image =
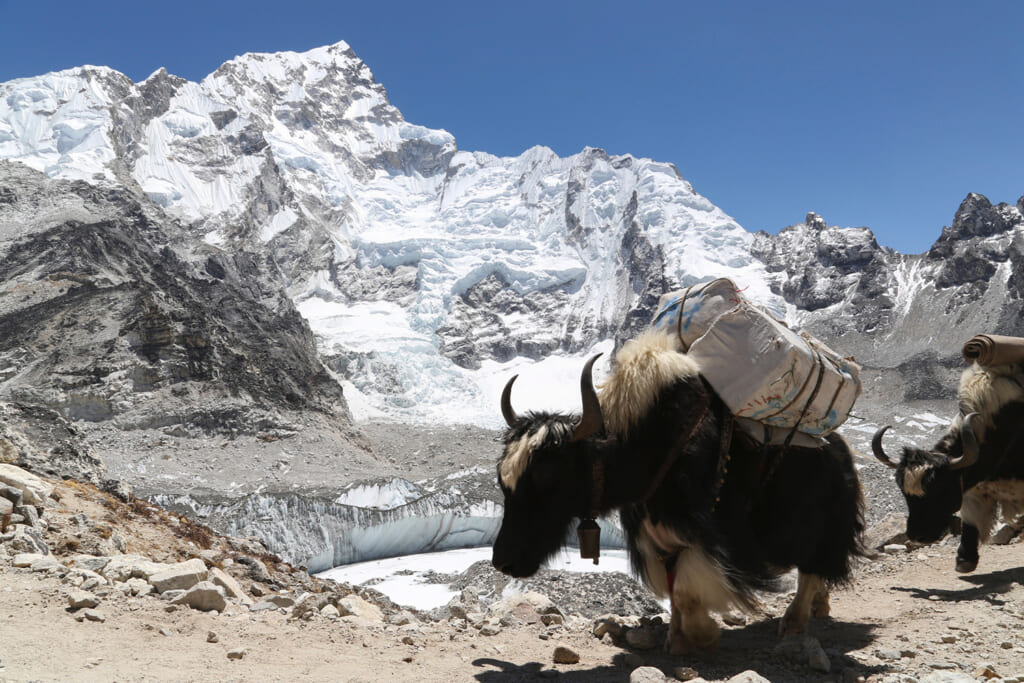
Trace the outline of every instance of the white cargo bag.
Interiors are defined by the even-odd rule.
[[[843,358],[809,334],[792,330],[769,313],[746,299],[729,279],[718,280],[662,295],[652,326],[678,335],[684,350],[697,361],[703,375],[735,415],[782,429],[794,429],[819,438],[832,432],[846,420],[861,390],[858,365],[851,359]]]

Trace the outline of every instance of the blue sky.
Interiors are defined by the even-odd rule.
[[[509,3],[439,0],[242,2],[181,0],[174,3],[0,0],[0,82],[89,63],[114,67],[138,82],[160,67],[191,80],[198,80],[242,52],[302,51],[344,39],[369,66],[408,121],[453,132],[460,148],[512,157],[539,143],[566,157],[587,146],[674,163],[695,188],[748,229],[775,232],[816,210],[832,225],[872,227],[881,243],[909,254],[928,250],[968,192],[982,193],[993,202],[1015,203],[1024,192],[1024,3],[1015,0],[810,2],[525,0]]]

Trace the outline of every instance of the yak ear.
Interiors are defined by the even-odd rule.
[[[509,427],[513,426],[518,417],[512,407],[510,399],[512,386],[519,375],[515,375],[508,381],[503,390],[501,397],[501,408],[504,419]]]
[[[599,353],[588,360],[581,374],[581,390],[583,406],[583,414],[571,438],[573,442],[585,439],[604,430],[604,424],[602,410],[593,384],[592,369],[595,362],[603,354]]]
[[[949,466],[951,470],[958,470],[967,468],[973,465],[978,459],[980,455],[980,448],[976,433],[974,426],[980,418],[979,413],[973,412],[968,415],[963,419],[961,427],[961,439],[963,447],[963,456],[949,460]]]
[[[871,443],[873,453],[878,460],[889,467],[894,469],[899,466],[891,460],[885,452],[882,446],[882,438],[885,432],[892,427],[888,425],[876,431]]]

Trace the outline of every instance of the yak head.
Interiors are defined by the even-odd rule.
[[[932,450],[905,447],[898,463],[888,457],[881,444],[882,437],[889,426],[878,429],[872,440],[872,449],[876,457],[884,464],[894,469],[896,482],[908,505],[907,535],[914,542],[931,543],[939,540],[948,529],[954,513],[961,508],[963,497],[963,470],[977,462],[980,450],[976,432],[979,413],[972,413],[954,425]]]
[[[583,415],[543,412],[530,412],[519,416],[511,407],[511,391],[515,376],[505,386],[501,400],[502,413],[508,425],[503,437],[504,449],[497,468],[499,484],[504,496],[504,517],[493,549],[492,562],[495,568],[514,577],[530,576],[563,546],[572,520],[587,513],[590,457],[595,451],[594,436],[604,432],[603,418],[590,372],[599,354],[588,361],[581,376]]]

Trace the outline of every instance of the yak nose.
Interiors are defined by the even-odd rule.
[[[497,547],[495,547],[492,552],[492,566],[499,571],[505,574],[510,574],[510,570],[513,562],[508,558],[502,556]]]

